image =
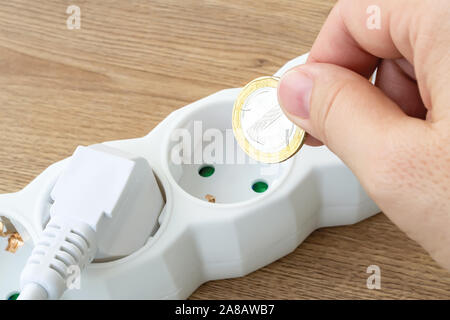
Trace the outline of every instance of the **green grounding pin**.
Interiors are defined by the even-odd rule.
[[[262,193],[266,191],[268,188],[268,184],[266,182],[262,181],[257,181],[259,182],[255,182],[252,186],[252,190],[258,193]]]
[[[17,300],[19,296],[19,293],[14,293],[10,295],[7,300]]]
[[[199,174],[200,176],[205,177],[209,177],[213,175],[215,171],[215,168],[211,166],[205,166],[201,168],[200,167]]]

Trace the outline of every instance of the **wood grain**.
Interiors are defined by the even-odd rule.
[[[309,50],[334,1],[330,0],[276,1],[206,0],[202,1],[186,0],[143,0],[123,1],[49,0],[43,1],[16,0],[1,2],[0,14],[0,193],[20,190],[50,164],[70,155],[76,146],[111,140],[136,137],[146,134],[173,110],[224,88],[237,87],[258,76],[273,74],[284,62]],[[426,253],[381,214],[356,225],[316,231],[292,254],[244,278],[216,281],[204,284],[193,294],[192,299],[235,299],[262,298],[285,299],[388,299],[393,298],[450,299],[450,274],[437,266]],[[366,285],[366,267],[372,264],[380,266],[382,274],[382,290],[367,290]],[[67,30],[65,9],[71,4],[81,6],[81,30]]]

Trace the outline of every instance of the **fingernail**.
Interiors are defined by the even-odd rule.
[[[313,84],[313,80],[304,72],[297,70],[291,70],[282,76],[278,89],[278,95],[280,104],[285,111],[293,115],[304,119],[308,119],[310,114],[310,101]]]

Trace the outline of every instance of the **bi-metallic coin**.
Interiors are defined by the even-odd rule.
[[[305,138],[305,131],[297,126],[288,119],[282,111],[278,101],[277,93],[277,89],[279,78],[275,77],[262,77],[254,80],[249,83],[243,88],[234,104],[232,119],[233,132],[238,143],[243,150],[252,158],[258,161],[266,163],[276,163],[284,161],[288,159],[296,153],[302,146]]]

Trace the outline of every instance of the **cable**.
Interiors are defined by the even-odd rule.
[[[70,285],[69,280],[70,270],[78,267],[79,273],[93,260],[96,250],[95,231],[84,222],[56,215],[49,221],[40,238],[33,250],[21,275],[21,284],[23,288],[19,296],[22,300],[35,297],[43,297],[46,299],[58,299]],[[24,294],[23,289],[28,289]]]
[[[17,300],[45,300],[48,298],[47,291],[39,285],[38,285],[34,283],[28,283],[22,290]]]

